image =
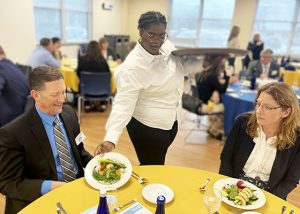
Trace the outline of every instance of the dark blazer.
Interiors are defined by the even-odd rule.
[[[10,60],[4,59],[0,61],[0,127],[11,121],[24,112],[24,109],[27,97],[29,94],[29,88],[28,83],[26,77],[20,69],[13,63]]]
[[[250,50],[252,53],[252,60],[259,60],[260,58],[260,53],[264,48],[264,43],[260,44],[261,45],[257,45],[257,42],[252,41],[248,43],[247,50]]]
[[[257,61],[252,61],[249,65],[249,66],[247,70],[247,79],[250,80],[254,72],[256,75],[256,77],[260,77],[263,71],[262,65],[260,61],[261,60],[255,60]],[[268,74],[268,78],[278,78],[280,74],[279,69],[280,71],[280,66],[274,61],[273,60],[270,64]]]
[[[50,144],[42,122],[35,108],[33,106],[28,112],[22,115],[15,120],[0,129],[0,192],[7,196],[6,205],[6,213],[16,213],[33,201],[41,196],[41,185],[44,180],[58,181],[56,167]],[[79,171],[77,175],[78,178],[84,175],[83,169],[92,157],[84,148],[82,143],[76,146],[75,138],[80,132],[80,128],[75,114],[70,106],[63,106],[63,110],[60,115],[65,127],[75,160],[77,162]]]
[[[96,61],[87,61],[87,60],[84,55],[83,57],[80,57],[78,62],[77,73],[78,77],[80,77],[80,75],[81,71],[98,72],[110,72],[109,66],[104,58],[100,60]]]
[[[225,145],[221,154],[221,164],[220,168],[219,173],[231,177],[238,178],[242,172],[243,168],[247,161],[255,145],[252,138],[246,134],[246,129],[247,123],[249,119],[250,113],[244,114],[238,117],[226,141]],[[297,138],[294,145],[290,149],[286,149],[282,151],[277,150],[276,156],[271,172],[268,184],[269,188],[269,192],[281,198],[286,199],[287,195],[296,187],[299,181],[300,177],[300,133],[297,131]]]

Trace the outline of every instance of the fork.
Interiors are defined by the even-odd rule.
[[[61,203],[62,202],[57,202],[56,206],[57,204],[57,208],[60,208],[59,209],[59,213],[60,211],[64,214],[69,214],[67,212],[63,207]],[[58,213],[58,209],[57,210]]]
[[[134,199],[129,201],[128,202],[113,209],[112,212],[117,212],[124,207],[133,203],[137,201],[138,200]]]
[[[145,178],[137,174],[136,172],[132,171],[132,175],[133,174],[143,181],[144,182],[148,182],[148,179]]]
[[[144,180],[143,180],[139,177],[134,174],[131,174],[132,177],[138,180],[139,183],[142,184],[149,182]]]

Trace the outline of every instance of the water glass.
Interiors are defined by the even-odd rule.
[[[222,195],[220,191],[216,189],[212,188],[207,188],[204,195],[204,203],[207,209],[209,214],[212,214],[217,212],[221,204],[221,201]]]
[[[110,211],[111,211],[115,208],[118,207],[118,194],[117,189],[110,189],[108,190],[107,191],[107,203]]]

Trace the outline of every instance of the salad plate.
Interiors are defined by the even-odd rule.
[[[104,188],[108,190],[111,189],[116,189],[122,186],[130,179],[132,171],[132,166],[129,160],[123,155],[119,153],[112,152],[106,153],[102,156],[98,155],[93,158],[93,159],[89,161],[85,169],[84,175],[85,179],[90,186],[96,189],[100,189]]]
[[[222,201],[231,206],[245,210],[250,210],[257,209],[263,206],[266,202],[266,198],[262,190],[254,185],[246,181],[241,181],[240,179],[230,178],[225,178],[219,180],[215,182],[213,187],[217,190],[222,192]],[[236,199],[237,200],[230,200],[229,196],[227,195],[232,194],[237,191],[238,191],[236,195],[237,197],[239,192],[243,191],[248,193],[243,193],[243,195],[248,194],[249,190],[253,192],[252,193],[253,197],[248,197],[251,199],[253,198],[255,200],[248,200],[251,202],[246,204],[239,203],[240,201]],[[241,182],[243,186],[242,189],[240,187],[237,182]]]
[[[157,203],[157,198],[159,195],[163,195],[166,199],[166,202],[164,203],[168,203],[173,200],[174,196],[174,193],[172,189],[164,184],[155,183],[153,184],[149,184],[144,187],[142,191],[142,196],[148,201],[155,204]]]

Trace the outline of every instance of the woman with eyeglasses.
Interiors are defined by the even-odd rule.
[[[126,60],[121,64],[116,72],[117,86],[117,93],[113,105],[112,111],[106,125],[106,135],[103,143],[98,146],[96,150],[96,154],[108,152],[113,150],[117,144],[123,130],[127,125],[127,130],[136,152],[141,165],[163,165],[165,162],[165,157],[168,149],[176,136],[178,127],[177,120],[177,112],[181,99],[183,91],[184,77],[183,67],[179,58],[170,53],[176,48],[167,39],[166,27],[167,27],[166,17],[159,12],[150,11],[142,14],[138,22],[138,27],[140,38],[138,43],[126,58]]]
[[[300,178],[300,134],[299,130],[300,120],[299,106],[296,94],[290,86],[284,83],[270,83],[260,88],[257,95],[255,110],[251,113],[244,114],[238,117],[227,139],[221,155],[221,160],[220,173],[231,177],[238,178],[248,181],[263,189],[264,189],[281,198],[286,199],[287,195],[297,186]]]

